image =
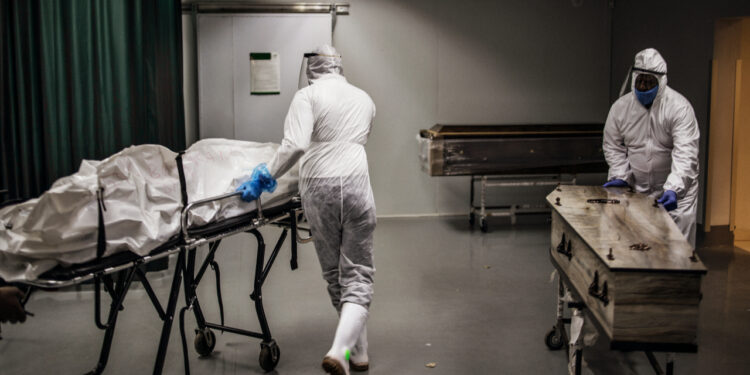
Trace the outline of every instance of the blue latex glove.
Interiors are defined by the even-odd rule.
[[[241,199],[247,202],[250,202],[257,199],[263,191],[269,192],[273,192],[277,186],[277,182],[271,175],[267,168],[266,164],[262,163],[255,168],[252,173],[251,178],[236,189],[237,192],[242,192]]]
[[[614,179],[610,181],[609,181],[602,186],[605,187],[627,187],[629,186],[627,182],[623,180],[619,179]]]
[[[671,211],[677,208],[677,197],[675,192],[671,190],[666,190],[658,201],[658,203],[663,205],[663,206],[667,211]]]

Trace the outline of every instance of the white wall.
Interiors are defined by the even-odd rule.
[[[430,178],[419,170],[415,138],[418,131],[436,124],[603,122],[608,111],[609,87],[609,28],[606,1],[589,1],[576,8],[568,1],[531,0],[527,1],[409,1],[367,0],[351,2],[350,15],[339,17],[333,42],[343,55],[345,73],[351,82],[370,93],[378,108],[374,129],[367,146],[372,181],[379,215],[468,213],[469,178],[453,177]],[[495,193],[495,200],[507,200],[522,193],[507,190]],[[545,195],[543,189],[535,193],[537,200]]]
[[[368,0],[351,0],[350,15],[338,17],[333,43],[343,55],[344,71],[349,81],[368,92],[377,104],[377,116],[367,149],[373,186],[379,215],[407,215],[468,213],[469,179],[460,177],[433,178],[425,175],[418,164],[416,137],[419,130],[441,123],[460,124],[477,124],[603,122],[609,107],[609,11],[605,1],[530,0],[524,1]],[[545,196],[542,191],[502,191],[495,194],[495,200],[507,201],[515,197],[532,195],[536,200]]]

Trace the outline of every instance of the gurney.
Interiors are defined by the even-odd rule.
[[[179,229],[160,245],[142,254],[131,251],[107,252],[107,227],[103,218],[106,207],[101,191],[97,191],[98,225],[96,239],[96,258],[77,264],[60,264],[36,276],[13,280],[16,284],[42,289],[53,289],[80,284],[93,279],[94,286],[95,322],[105,333],[98,364],[90,373],[100,374],[106,366],[119,311],[123,309],[123,301],[134,279],[139,279],[163,324],[159,346],[154,367],[154,374],[161,373],[163,366],[180,288],[183,277],[188,303],[198,318],[199,310],[194,291],[209,263],[204,264],[198,274],[194,275],[195,251],[200,245],[209,245],[210,263],[221,239],[238,233],[249,232],[256,237],[258,245],[255,283],[253,295],[258,297],[254,303],[263,332],[250,336],[262,338],[261,365],[266,369],[275,367],[278,362],[278,346],[272,339],[263,309],[261,297],[261,287],[290,229],[292,240],[292,267],[296,269],[297,220],[301,212],[300,200],[296,196],[296,187],[276,195],[264,206],[261,199],[253,203],[254,209],[238,215],[226,216],[231,210],[216,210],[209,221],[205,220],[207,207],[227,206],[236,208],[239,194],[232,192],[188,203],[188,188],[181,154],[176,157],[182,207],[177,218]],[[174,254],[177,258],[166,309],[162,306],[149,283],[143,268],[147,264]],[[265,258],[265,246],[262,236],[257,229],[269,224],[282,227],[282,233],[267,262]],[[110,296],[111,302],[106,321],[102,321],[101,306],[102,289]],[[198,319],[204,338],[211,334],[206,325],[205,319]]]

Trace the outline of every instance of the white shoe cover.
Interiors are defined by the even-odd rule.
[[[365,324],[358,338],[354,347],[351,351],[351,355],[350,359],[353,364],[362,365],[367,365],[369,362],[368,351],[367,328]]]
[[[360,305],[352,303],[344,303],[342,307],[340,317],[333,344],[326,356],[337,361],[345,371],[347,375],[349,374],[349,361],[351,353],[362,331],[365,326],[368,315],[368,310],[364,307]]]

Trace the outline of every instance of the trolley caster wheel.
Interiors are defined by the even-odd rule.
[[[475,215],[473,212],[469,214],[469,222],[470,226],[474,226],[476,220]]]
[[[557,327],[553,327],[552,330],[547,333],[545,337],[545,343],[547,347],[551,350],[559,350],[563,348],[564,344],[561,332],[557,331]]]
[[[488,231],[488,223],[486,219],[481,219],[480,222],[480,228],[482,232],[487,233]]]
[[[203,329],[196,329],[196,336],[194,340],[194,346],[196,351],[201,357],[208,356],[212,353],[214,349],[216,344],[216,340],[215,335],[208,327]]]
[[[259,357],[259,361],[261,368],[267,372],[274,370],[279,361],[280,357],[280,350],[278,345],[276,343],[274,339],[269,342],[261,342],[261,351]]]

